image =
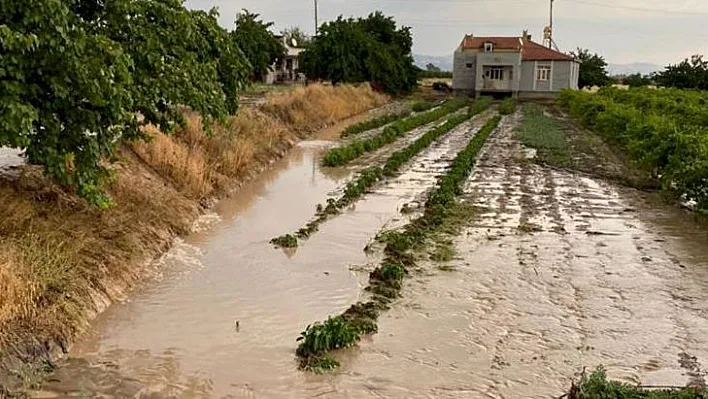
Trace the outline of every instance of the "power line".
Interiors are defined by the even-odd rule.
[[[679,10],[665,10],[652,8],[625,6],[615,4],[601,3],[585,0],[566,0],[561,3],[567,4],[570,3],[576,3],[585,5],[615,9],[643,12],[661,13],[668,15],[703,16],[708,16],[708,12],[683,11]],[[379,2],[384,3],[395,2],[418,3],[431,3],[438,4],[442,3],[463,4],[468,5],[478,3],[493,3],[498,4],[503,2],[514,3],[522,3],[531,4],[531,0],[347,0],[358,2]]]

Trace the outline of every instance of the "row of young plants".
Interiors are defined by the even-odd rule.
[[[705,387],[665,388],[651,389],[614,381],[608,380],[604,368],[600,366],[588,375],[583,372],[579,382],[573,384],[570,390],[565,396],[569,399],[594,399],[598,398],[631,399],[639,398],[650,399],[688,399],[705,398],[708,392]]]
[[[316,214],[314,219],[307,223],[305,227],[292,234],[287,234],[274,238],[270,242],[277,247],[286,248],[296,248],[299,244],[299,240],[307,239],[318,230],[320,225],[331,217],[340,213],[345,208],[360,198],[369,189],[382,178],[395,175],[403,165],[438,139],[467,120],[487,109],[490,103],[487,99],[473,103],[467,113],[453,116],[443,124],[427,132],[405,148],[392,154],[387,160],[383,167],[373,166],[365,169],[353,180],[346,185],[343,195],[338,199],[328,198],[326,205],[319,204],[316,209]]]
[[[661,184],[663,190],[671,199],[686,202],[695,202],[696,209],[703,213],[708,213],[708,110],[705,106],[708,100],[704,93],[676,90],[633,89],[625,91],[614,89],[602,89],[596,94],[574,91],[562,92],[558,103],[584,126],[598,133],[605,141],[621,149],[636,166],[651,173]]]
[[[373,334],[378,331],[377,323],[380,313],[389,308],[392,301],[399,297],[404,278],[416,263],[415,251],[423,247],[436,232],[455,215],[455,211],[459,204],[456,198],[463,193],[463,186],[473,169],[476,157],[488,137],[498,125],[501,117],[497,115],[486,123],[469,142],[465,148],[456,156],[446,174],[440,177],[434,189],[429,193],[422,216],[412,221],[401,231],[389,232],[383,236],[385,257],[380,266],[370,273],[368,291],[371,295],[371,300],[353,305],[342,314],[308,326],[297,340],[299,344],[296,353],[300,360],[300,368],[316,372],[321,372],[338,367],[338,362],[329,355],[331,351],[356,345],[362,335]]]
[[[504,100],[503,100],[499,106],[499,110],[500,114],[504,115],[508,115],[514,113],[516,109],[516,102],[517,101],[512,98],[508,98]]]
[[[409,110],[405,110],[399,112],[385,115],[369,120],[352,125],[343,130],[340,137],[344,138],[355,135],[378,128],[399,120],[407,117],[411,115],[413,111]]]
[[[462,108],[468,104],[468,100],[463,98],[455,98],[447,101],[437,108],[428,112],[406,118],[395,122],[385,128],[379,135],[369,138],[355,141],[342,147],[334,148],[328,151],[323,158],[323,163],[325,166],[332,167],[344,165],[359,157],[365,153],[377,150],[388,144],[392,143],[410,131],[424,125],[428,124]]]

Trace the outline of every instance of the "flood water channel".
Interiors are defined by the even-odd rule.
[[[478,206],[479,218],[457,239],[458,256],[442,271],[437,264],[426,264],[406,281],[402,299],[381,316],[379,333],[362,341],[359,348],[341,353],[342,370],[329,376],[299,372],[294,353],[297,335],[310,323],[339,313],[360,299],[378,255],[366,255],[363,249],[380,230],[405,223],[400,207],[418,200],[492,113],[487,112],[452,131],[410,162],[399,176],[383,183],[348,210],[323,224],[317,233],[295,250],[274,249],[268,240],[301,227],[312,218],[316,205],[331,197],[364,165],[328,170],[318,164],[323,151],[333,145],[331,131],[300,144],[284,158],[204,216],[197,232],[180,240],[155,265],[156,274],[126,302],[113,305],[97,319],[36,397],[308,398],[313,397],[477,398],[558,397],[568,388],[575,372],[604,363],[611,376],[639,383],[679,385],[704,382],[708,363],[708,247],[705,232],[681,212],[646,202],[642,195],[592,178],[518,162],[519,147],[510,133],[519,116],[505,118],[501,128],[491,136],[466,190],[466,199]]]

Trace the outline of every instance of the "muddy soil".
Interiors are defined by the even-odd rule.
[[[574,373],[603,364],[612,378],[648,385],[704,385],[708,366],[708,251],[706,232],[693,224],[688,216],[676,210],[647,204],[640,193],[572,173],[543,168],[523,160],[520,146],[512,137],[519,115],[504,119],[502,126],[490,139],[467,188],[467,200],[477,205],[479,214],[474,224],[456,239],[459,257],[447,265],[456,271],[441,272],[436,264],[428,264],[427,271],[405,286],[402,301],[380,320],[380,333],[353,355],[334,387],[338,396],[365,397],[507,398],[526,397],[545,398],[561,396],[569,387]]]
[[[411,162],[399,177],[384,182],[344,214],[329,221],[296,252],[273,250],[266,241],[305,223],[324,196],[333,194],[353,172],[333,177],[319,168],[318,157],[331,143],[320,141],[305,142],[261,178],[244,187],[235,197],[221,203],[199,231],[178,244],[155,267],[161,272],[129,302],[114,306],[97,320],[89,335],[78,343],[38,396],[165,397],[475,398],[558,397],[566,391],[575,373],[603,363],[611,378],[650,385],[705,385],[708,351],[708,235],[683,212],[645,201],[645,194],[584,175],[542,167],[526,160],[512,133],[520,115],[507,116],[489,139],[466,189],[465,200],[474,203],[478,212],[472,225],[455,239],[458,256],[443,266],[430,262],[406,281],[402,298],[379,320],[379,333],[363,340],[359,348],[337,354],[343,368],[334,375],[314,375],[297,371],[294,337],[309,323],[340,312],[359,299],[376,255],[368,258],[361,250],[379,230],[406,222],[398,212],[403,204],[418,201],[490,113],[485,114],[451,132]]]
[[[345,213],[329,221],[301,247],[292,251],[274,250],[268,241],[273,237],[301,226],[312,216],[316,204],[336,192],[354,172],[333,175],[319,166],[320,155],[334,143],[325,140],[331,132],[299,145],[291,154],[258,179],[244,186],[234,197],[219,204],[214,213],[202,219],[197,232],[181,241],[155,265],[155,277],[129,301],[115,305],[98,318],[85,338],[77,343],[37,396],[172,397],[308,397],[326,390],[340,377],[310,375],[298,371],[294,352],[297,335],[310,323],[341,312],[359,299],[378,255],[367,256],[362,250],[380,230],[404,222],[405,217],[398,212],[403,205],[420,198],[492,113],[485,113],[453,130],[411,161],[398,177],[383,182]]]

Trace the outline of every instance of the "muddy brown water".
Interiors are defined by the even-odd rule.
[[[380,230],[404,223],[405,219],[399,211],[404,204],[420,199],[454,157],[491,114],[487,113],[453,130],[411,161],[400,176],[383,183],[344,213],[321,226],[320,231],[295,250],[276,250],[267,242],[273,237],[299,228],[312,218],[316,205],[337,194],[358,167],[324,170],[318,165],[322,152],[333,144],[331,131],[302,143],[285,158],[214,209],[197,223],[196,232],[180,241],[154,265],[154,276],[128,301],[112,306],[94,322],[89,332],[73,346],[68,357],[36,396],[176,397],[306,397],[327,388],[335,377],[311,375],[298,371],[294,351],[298,334],[310,323],[341,312],[361,296],[377,257],[368,258],[363,249]]]
[[[337,374],[321,376],[299,372],[294,356],[296,335],[309,323],[338,313],[360,298],[376,256],[369,258],[361,250],[379,230],[406,222],[398,211],[402,205],[419,199],[490,113],[451,132],[413,160],[400,176],[384,183],[342,215],[323,224],[320,231],[293,252],[272,249],[267,240],[304,224],[327,195],[334,195],[356,168],[322,171],[316,161],[329,142],[304,142],[282,161],[217,207],[198,232],[182,240],[155,265],[159,273],[127,302],[113,306],[97,320],[38,396],[135,397],[228,397],[303,398],[312,397],[477,398],[558,397],[567,389],[574,374],[586,366],[605,365],[611,377],[642,384],[679,385],[704,383],[708,354],[708,250],[705,233],[681,212],[649,204],[637,193],[590,178],[517,161],[523,152],[511,135],[519,115],[504,118],[501,128],[492,135],[467,186],[465,199],[478,206],[478,218],[456,241],[459,253],[444,272],[435,264],[425,264],[407,280],[402,297],[380,320],[379,334],[364,339],[358,348],[337,354],[343,365]]]

